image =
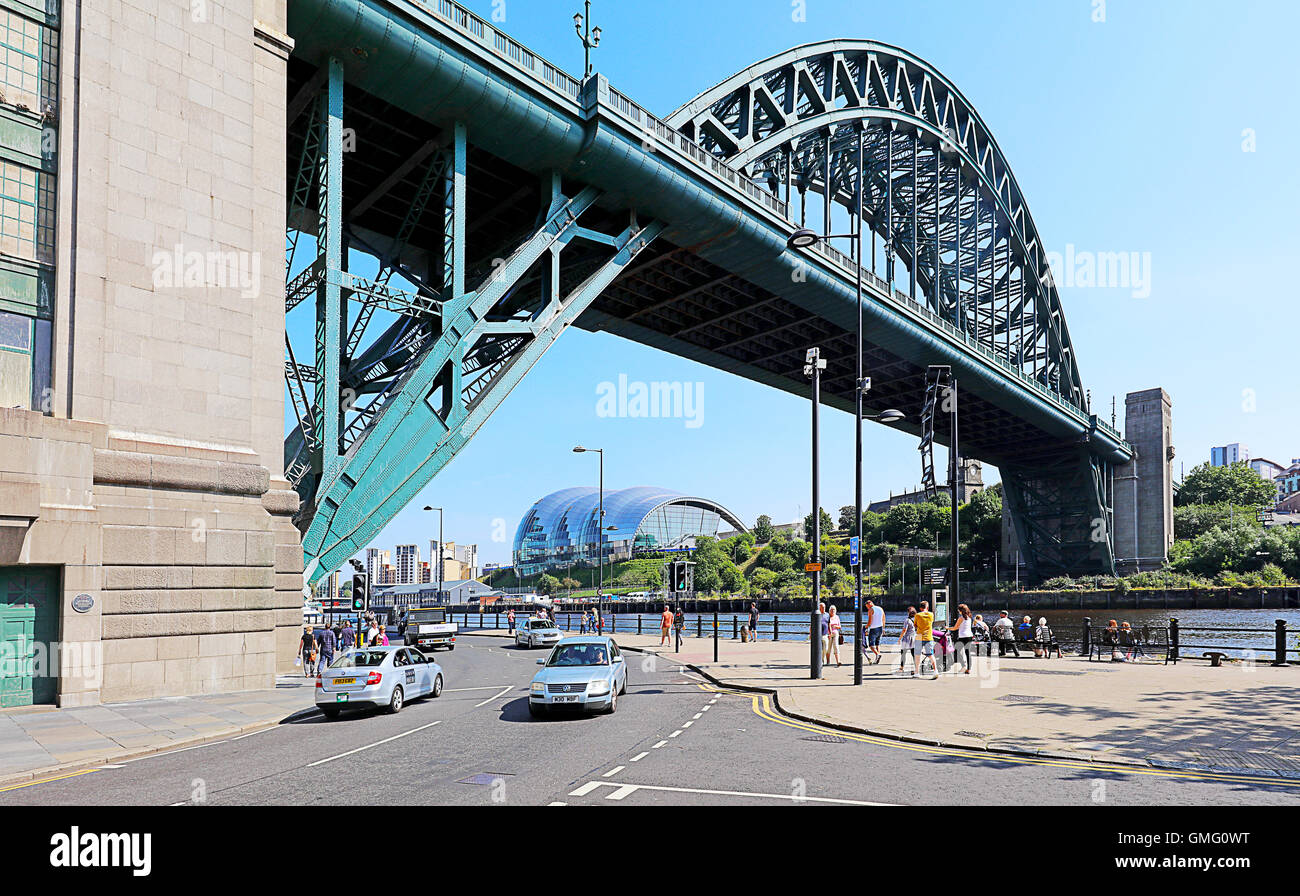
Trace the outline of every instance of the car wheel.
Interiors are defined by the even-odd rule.
[[[403,690],[400,686],[396,686],[393,691],[388,704],[387,709],[389,713],[396,714],[400,712],[403,706],[403,698],[404,700]]]
[[[455,649],[455,645],[453,644],[448,646],[450,651],[454,651]]]
[[[530,701],[529,704],[529,714],[534,718],[543,718],[546,714],[545,708]]]
[[[441,695],[443,688],[443,679],[441,675],[436,675],[432,691],[432,695],[435,699]]]
[[[608,714],[612,714],[616,712],[617,704],[617,699],[618,693],[616,689],[611,691],[609,705],[607,711]]]
[[[327,720],[334,720],[340,717],[341,711],[339,707],[321,707],[321,712]]]

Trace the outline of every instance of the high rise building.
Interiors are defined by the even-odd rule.
[[[419,565],[419,584],[428,584],[432,582],[430,563],[422,561]]]
[[[1229,466],[1235,463],[1249,461],[1250,455],[1248,448],[1238,443],[1232,443],[1224,446],[1212,447],[1210,463],[1213,467]]]
[[[418,567],[420,560],[420,554],[419,547],[414,544],[396,545],[395,567],[397,579],[396,584],[406,585],[417,583]]]

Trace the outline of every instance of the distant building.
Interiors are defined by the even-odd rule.
[[[427,584],[432,581],[430,564],[427,562],[420,562],[419,576],[418,580],[419,584]]]
[[[1300,458],[1295,458],[1290,466],[1274,479],[1278,487],[1278,494],[1279,502],[1285,502],[1300,492]]]
[[[378,583],[378,579],[383,567],[391,562],[389,552],[376,548],[367,548],[365,567],[368,579],[373,584]]]
[[[393,585],[397,584],[396,580],[395,567],[385,562],[378,570],[378,575],[377,584],[382,585]]]
[[[420,554],[419,547],[414,544],[396,545],[395,554],[396,584],[406,585],[417,583],[418,564],[420,563]]]
[[[982,478],[982,462],[974,459],[966,458],[961,461],[962,470],[961,483],[959,490],[960,504],[968,503],[973,496],[984,489]],[[876,513],[885,513],[893,507],[903,504],[914,504],[925,503],[928,499],[924,490],[915,490],[896,495],[891,494],[889,498],[869,504],[867,510]],[[946,487],[940,483],[939,491],[946,492]]]
[[[1236,463],[1248,461],[1250,457],[1249,449],[1238,443],[1234,443],[1223,446],[1212,447],[1210,463],[1213,467],[1229,466]]]
[[[1249,467],[1258,475],[1263,479],[1270,482],[1274,482],[1278,476],[1283,474],[1287,470],[1285,466],[1264,458],[1254,458],[1247,462]]]

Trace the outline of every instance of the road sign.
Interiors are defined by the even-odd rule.
[[[822,563],[807,563],[805,566],[805,572],[817,572],[822,570]]]
[[[849,541],[849,563],[850,567],[857,566],[859,562],[859,558],[860,542],[858,536],[852,536]]]

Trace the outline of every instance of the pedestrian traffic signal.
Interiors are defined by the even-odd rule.
[[[369,607],[368,576],[364,573],[358,573],[353,575],[352,586],[352,611],[359,613],[365,612]]]
[[[674,591],[685,591],[687,588],[687,564],[681,560],[673,563],[673,587]]]

